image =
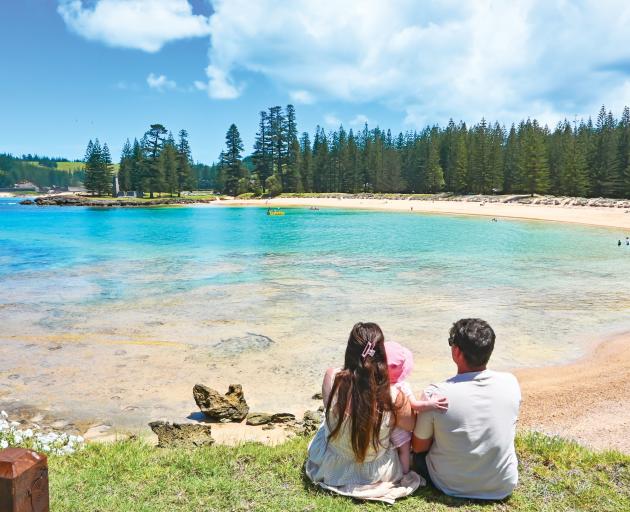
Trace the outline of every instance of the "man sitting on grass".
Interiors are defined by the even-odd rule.
[[[457,366],[457,375],[441,383],[431,386],[424,392],[428,395],[437,394],[448,397],[449,407],[446,412],[429,411],[417,416],[412,443],[414,453],[414,469],[445,494],[458,497],[496,500],[510,496],[518,481],[517,459],[514,446],[515,429],[521,397],[519,384],[512,374],[487,370],[486,366],[494,348],[495,334],[489,324],[480,319],[462,319],[455,323],[450,331],[449,342],[452,358]]]

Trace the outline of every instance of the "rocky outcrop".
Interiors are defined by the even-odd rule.
[[[296,421],[296,417],[294,414],[288,413],[276,413],[271,416],[271,422],[274,423],[291,423]]]
[[[303,419],[301,423],[301,432],[304,436],[316,432],[322,422],[323,418],[323,414],[319,411],[309,411],[307,410],[304,414]]]
[[[161,421],[155,421],[148,424],[158,438],[158,447],[167,448],[194,448],[213,445],[215,441],[211,436],[211,426],[209,425],[190,423],[180,424]]]
[[[203,203],[209,203],[215,201],[215,198],[201,199],[193,199],[178,197],[169,198],[141,199],[113,199],[99,199],[87,197],[70,195],[55,195],[53,196],[40,196],[35,199],[35,204],[42,206],[78,206],[101,207],[141,207],[167,205],[173,205]],[[29,204],[23,202],[20,204]]]
[[[245,352],[260,351],[267,349],[275,343],[270,337],[260,334],[248,332],[243,336],[233,337],[222,339],[213,347],[213,352],[221,354],[223,356],[234,356]]]
[[[21,203],[19,204],[24,205],[31,205],[35,203],[33,201],[29,199],[26,199],[19,202]]]
[[[246,424],[253,426],[263,425],[271,423],[272,419],[272,415],[265,413],[249,413],[247,416]]]
[[[193,389],[193,396],[198,407],[204,415],[210,419],[225,422],[238,422],[245,418],[250,410],[245,400],[241,384],[231,384],[226,394],[222,396],[219,392],[201,384],[196,384]]]

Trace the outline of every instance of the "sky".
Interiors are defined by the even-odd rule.
[[[313,133],[317,124],[328,130],[379,126],[397,133],[453,120],[474,124],[482,118],[508,125],[530,117],[552,126],[562,119],[595,117],[602,103],[618,117],[630,100],[630,3],[626,0],[317,0],[1,0],[0,5],[0,152],[82,158],[89,138],[107,142],[116,159],[126,138],[141,137],[151,123],[161,123],[174,132],[188,130],[194,159],[208,163],[216,160],[231,122],[238,126],[247,154],[251,153],[261,109],[291,103],[296,107],[299,130]]]

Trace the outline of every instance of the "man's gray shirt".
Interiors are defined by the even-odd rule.
[[[511,494],[518,481],[518,471],[514,443],[515,429],[521,397],[519,383],[512,374],[487,370],[460,374],[426,389],[427,394],[435,393],[448,397],[449,409],[444,413],[432,411],[419,414],[415,425],[414,434],[418,439],[434,439],[426,459],[429,473],[434,484],[446,494],[454,496],[484,499],[501,499]]]

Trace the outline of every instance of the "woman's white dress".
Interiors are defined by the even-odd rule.
[[[389,413],[383,419],[380,435],[381,442],[377,451],[370,445],[364,462],[357,463],[351,444],[349,417],[346,417],[341,429],[335,438],[328,440],[329,429],[325,419],[308,447],[308,457],[305,468],[306,474],[316,485],[338,493],[360,499],[376,500],[391,503],[396,499],[411,494],[421,485],[425,485],[424,479],[412,471],[404,476],[396,448],[389,441],[390,434]]]

